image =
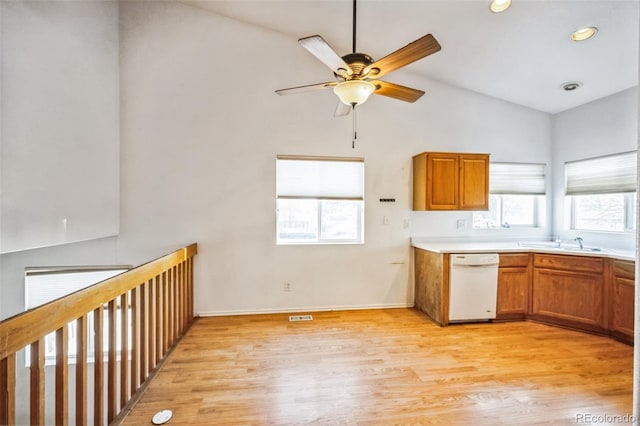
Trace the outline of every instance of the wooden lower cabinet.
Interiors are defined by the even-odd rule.
[[[529,302],[531,274],[530,261],[530,255],[527,253],[509,253],[507,254],[500,254],[500,263],[498,271],[498,286],[497,303],[496,320],[523,320],[529,312]]]
[[[537,253],[500,253],[500,263],[498,271],[497,306],[496,321],[529,319],[560,326],[611,336],[626,343],[633,344],[634,324],[635,262],[589,256]],[[449,321],[448,307],[449,303],[449,254],[432,252],[415,248],[415,305],[440,325],[447,326]]]
[[[449,266],[449,254],[436,253],[415,248],[415,306],[426,314],[438,324],[443,326],[448,324]]]
[[[633,343],[634,333],[634,323],[635,263],[626,261],[614,260],[612,264],[611,306],[610,321],[609,327],[613,336],[628,343]]]
[[[532,286],[532,304],[531,317],[538,320],[590,331],[606,333],[608,328],[605,319],[605,303],[606,291],[604,271],[605,263],[602,258],[565,255],[558,255],[534,254],[534,266]]]

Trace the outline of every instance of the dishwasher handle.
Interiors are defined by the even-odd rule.
[[[473,254],[451,254],[450,265],[453,267],[457,267],[461,266],[466,267],[480,267],[493,266],[497,267],[499,263],[499,255],[496,253],[475,253]]]

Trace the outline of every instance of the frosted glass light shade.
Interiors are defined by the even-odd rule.
[[[343,103],[350,106],[354,104],[359,105],[365,102],[368,98],[375,90],[375,85],[370,82],[362,80],[351,80],[339,83],[338,85],[333,88],[334,92],[340,99]]]
[[[492,0],[489,6],[489,7],[492,12],[499,13],[504,11],[508,9],[511,5],[511,0]]]

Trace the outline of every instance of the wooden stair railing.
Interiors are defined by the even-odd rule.
[[[78,425],[100,425],[113,422],[130,401],[134,400],[153,371],[191,325],[194,318],[193,279],[193,258],[197,252],[197,245],[193,244],[92,286],[0,322],[0,425],[15,425],[16,419],[16,353],[29,346],[30,361],[29,374],[29,423],[33,425],[45,425],[45,367],[44,344],[46,334],[55,332],[56,349],[55,370],[55,396],[54,401],[55,425],[67,425],[69,420],[69,408],[68,347],[68,324],[76,322],[77,338],[75,373],[75,420]],[[94,372],[93,389],[88,389],[88,344],[92,331],[94,342]],[[89,313],[93,313],[93,331],[88,328]],[[93,407],[88,406],[88,392],[93,392]],[[105,379],[107,389],[105,414],[104,400]],[[107,325],[107,348],[103,343]],[[106,308],[106,325],[103,315]],[[121,331],[118,339],[118,323]],[[90,411],[93,418],[88,420]],[[120,342],[120,352],[116,349]]]

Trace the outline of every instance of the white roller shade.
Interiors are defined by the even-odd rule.
[[[364,191],[364,163],[362,159],[309,158],[303,157],[298,158],[292,157],[277,157],[277,198],[308,198],[331,199],[363,199]]]
[[[89,269],[83,269],[83,267],[77,267],[46,269],[35,269],[27,270],[25,276],[25,308],[30,309],[44,304],[90,286],[124,272],[131,268],[128,266],[117,266],[102,269],[97,267]]]
[[[566,189],[566,195],[608,194],[634,192],[636,191],[637,155],[635,151],[619,154],[565,163]]]
[[[490,194],[512,194],[535,195],[542,195],[546,194],[545,164],[519,163],[490,163]]]

